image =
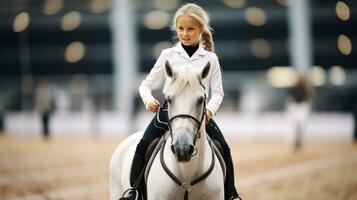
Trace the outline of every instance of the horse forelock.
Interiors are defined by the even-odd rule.
[[[176,74],[174,79],[168,78],[166,78],[166,80],[163,91],[166,96],[170,96],[171,97],[175,96],[179,94],[186,88],[188,88],[193,91],[197,91],[204,90],[202,86],[202,84],[199,78],[197,69],[191,66],[183,66],[176,69]]]

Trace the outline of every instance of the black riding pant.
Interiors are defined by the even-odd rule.
[[[155,139],[160,137],[168,131],[168,125],[167,108],[164,108],[160,107],[159,110],[146,129],[142,138],[138,144],[136,149],[136,153],[140,155],[144,156],[149,144]],[[213,139],[217,140],[220,144],[222,147],[223,152],[223,156],[224,158],[231,157],[230,150],[230,149],[222,133],[212,118],[207,125],[206,123],[206,131],[209,136]]]

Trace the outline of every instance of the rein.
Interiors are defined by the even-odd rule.
[[[209,142],[212,152],[212,161],[210,166],[208,170],[200,176],[193,180],[189,183],[185,182],[183,182],[173,174],[167,166],[164,160],[164,148],[166,143],[166,139],[165,139],[162,144],[161,148],[160,157],[160,161],[164,170],[174,182],[180,186],[181,186],[181,189],[185,192],[184,196],[184,200],[188,200],[188,196],[190,191],[192,190],[192,186],[194,186],[194,185],[208,177],[213,170],[215,165],[214,150],[213,151],[214,147],[213,148],[212,143],[210,140]]]

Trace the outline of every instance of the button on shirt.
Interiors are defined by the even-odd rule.
[[[139,92],[145,105],[147,110],[150,102],[154,100],[154,98],[151,93],[153,87],[163,80],[165,77],[165,61],[168,60],[172,67],[174,69],[181,66],[185,66],[189,65],[197,68],[201,71],[208,61],[211,63],[210,73],[202,82],[206,89],[207,97],[210,91],[211,97],[207,104],[206,109],[210,110],[213,115],[217,112],[223,100],[224,94],[222,83],[221,67],[219,63],[218,58],[215,53],[207,51],[200,45],[196,52],[190,57],[188,55],[182,46],[181,43],[177,43],[177,45],[171,48],[165,49],[162,51],[154,66],[146,77],[142,82],[139,88]]]

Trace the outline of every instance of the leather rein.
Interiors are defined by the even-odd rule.
[[[208,170],[200,176],[196,178],[190,182],[182,182],[177,176],[173,174],[167,166],[164,160],[164,149],[166,142],[166,138],[165,138],[161,146],[160,157],[160,161],[162,166],[164,170],[168,175],[175,183],[179,185],[184,192],[184,200],[188,200],[189,193],[194,185],[208,177],[213,170],[215,165],[215,157],[214,148],[212,143],[209,139],[208,141],[212,151],[212,159],[211,164]],[[174,119],[179,118],[187,118],[191,119],[197,123],[198,124],[198,128],[196,134],[194,138],[194,145],[199,137],[200,139],[200,128],[205,116],[206,112],[206,96],[204,99],[203,113],[201,117],[200,121],[194,117],[190,115],[184,114],[180,114],[175,116],[168,120],[168,124],[171,137],[172,137],[172,134],[171,123]]]

